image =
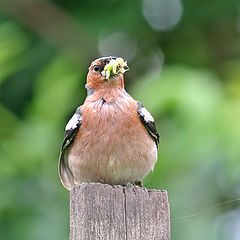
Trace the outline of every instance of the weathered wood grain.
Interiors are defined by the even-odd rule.
[[[70,240],[170,240],[170,222],[168,198],[167,192],[163,190],[149,190],[139,187],[133,186],[129,187],[123,186],[111,186],[106,184],[94,183],[82,184],[73,188],[70,192]]]

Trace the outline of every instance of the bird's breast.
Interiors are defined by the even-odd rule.
[[[134,124],[131,122],[138,120],[137,113],[137,106],[136,102],[132,99],[127,99],[123,97],[119,97],[117,100],[112,99],[108,99],[103,97],[98,100],[90,103],[83,109],[83,127],[89,128],[90,127],[93,131],[92,127],[99,126],[95,130],[99,129],[100,130],[105,130],[109,129],[110,131],[117,128],[126,126],[129,127],[129,124]]]

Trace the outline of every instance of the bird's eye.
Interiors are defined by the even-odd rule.
[[[99,71],[101,67],[98,65],[96,65],[93,67],[94,71],[98,72]]]

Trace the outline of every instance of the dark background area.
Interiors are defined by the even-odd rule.
[[[121,56],[128,61],[130,69],[126,75],[126,89],[135,98],[142,102],[155,118],[161,137],[158,162],[153,173],[144,180],[145,186],[149,188],[163,188],[168,190],[171,209],[172,240],[240,240],[240,85],[240,2],[236,0],[181,0],[121,0],[94,1],[60,0],[51,1],[43,0],[0,0],[0,6],[0,196],[0,239],[38,240],[67,239],[69,231],[68,193],[61,185],[58,177],[57,168],[58,155],[66,123],[78,105],[82,104],[86,94],[84,87],[88,65],[97,57],[112,55]]]

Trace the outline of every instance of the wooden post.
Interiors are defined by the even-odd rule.
[[[82,184],[73,188],[70,192],[70,240],[170,240],[170,222],[168,198],[167,192],[163,190],[147,190],[147,189],[135,186],[130,187],[117,185],[113,186],[97,183],[91,183],[87,184]]]

